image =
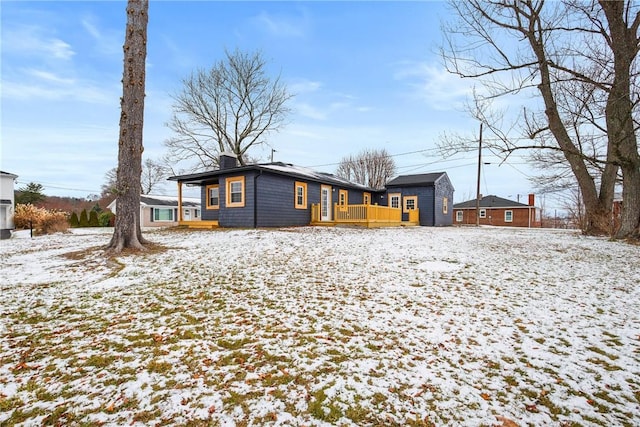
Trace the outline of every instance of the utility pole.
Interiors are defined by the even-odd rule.
[[[480,122],[479,144],[478,153],[478,158],[477,181],[476,204],[476,226],[480,226],[480,192],[481,164],[482,136],[483,124]]]

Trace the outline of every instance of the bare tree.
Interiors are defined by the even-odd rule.
[[[147,37],[148,9],[148,0],[129,0],[126,9],[127,16],[124,49],[123,94],[121,101],[120,131],[116,191],[117,196],[116,205],[117,212],[114,233],[110,242],[107,246],[108,251],[118,253],[125,248],[142,250],[147,242],[142,236],[140,225],[140,184],[142,163],[145,84],[145,68]]]
[[[611,44],[628,43],[630,36],[613,38],[610,26],[616,25],[634,32],[638,12],[632,13],[631,1],[602,3],[619,3],[628,13],[616,22],[603,16],[602,5],[595,1],[581,2],[570,0],[546,3],[542,0],[471,0],[463,2],[452,1],[451,5],[459,19],[455,24],[445,28],[446,41],[442,53],[448,70],[463,77],[472,78],[481,83],[485,90],[472,109],[497,138],[487,146],[495,152],[507,157],[516,150],[533,150],[533,160],[566,178],[570,176],[578,185],[584,201],[586,217],[584,232],[595,234],[610,233],[611,209],[618,170],[623,162],[609,120],[620,120],[628,124],[635,111],[628,103],[615,111],[607,105],[620,97],[613,92],[616,50]],[[519,137],[513,138],[487,106],[488,102],[514,93],[536,93],[542,104],[540,111],[530,105],[521,111]],[[637,145],[631,150],[632,142],[627,141],[627,149],[622,157],[630,159],[637,155]],[[460,150],[448,140],[443,144],[450,150]],[[637,82],[625,79],[627,89]],[[636,55],[627,53],[627,60],[635,61]]]
[[[140,190],[141,194],[150,194],[155,191],[164,184],[164,180],[171,175],[170,169],[162,162],[156,161],[152,159],[145,159],[142,165],[140,182],[141,186]],[[103,197],[117,193],[116,192],[117,172],[117,168],[113,168],[105,173],[105,182],[101,187],[101,193]]]
[[[571,228],[577,228],[582,229],[585,225],[584,206],[580,192],[578,188],[574,187],[569,189],[567,193],[567,197],[565,198],[563,206],[567,213],[569,222],[573,227]]]
[[[606,105],[606,115],[607,133],[612,145],[614,163],[621,167],[623,179],[623,204],[620,228],[617,232],[617,237],[634,237],[640,240],[640,158],[636,133],[637,128],[634,124],[634,104],[639,101],[637,91],[633,96],[637,99],[632,99],[631,93],[633,66],[640,50],[640,39],[638,32],[640,25],[640,12],[637,7],[632,7],[632,2],[598,0],[606,18],[607,25],[597,25],[613,56],[613,76]]]
[[[108,170],[105,174],[105,183],[101,187],[101,197],[107,197],[111,195],[116,195],[117,177],[117,168],[115,167]]]
[[[378,189],[384,188],[387,182],[395,173],[395,163],[393,159],[385,149],[365,149],[355,156],[348,156],[343,158],[337,168],[336,175],[345,179],[361,184],[366,185],[371,188]]]
[[[173,163],[187,160],[196,162],[192,170],[202,169],[211,170],[217,167],[220,153],[226,151],[234,153],[242,165],[247,163],[248,150],[264,142],[267,135],[280,129],[290,110],[286,105],[291,96],[287,91],[279,76],[272,79],[267,76],[266,62],[259,52],[250,54],[237,51],[226,51],[226,60],[217,62],[210,70],[199,69],[183,80],[183,91],[174,96],[173,115],[168,125],[176,135],[165,142]]]

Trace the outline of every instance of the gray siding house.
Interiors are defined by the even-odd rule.
[[[169,177],[178,183],[178,193],[182,192],[182,184],[201,187],[202,224],[211,223],[221,227],[239,227],[243,228],[304,226],[312,223],[312,205],[319,207],[320,221],[329,223],[333,221],[334,206],[365,205],[375,205],[388,206],[389,196],[393,196],[394,208],[412,209],[419,208],[420,225],[451,225],[452,215],[443,211],[453,197],[453,188],[445,173],[398,177],[390,182],[391,187],[380,191],[325,173],[281,162],[238,166],[234,156],[221,155],[219,170]]]
[[[397,176],[386,184],[386,195],[391,206],[398,204],[403,209],[403,220],[408,214],[408,210],[414,207],[419,208],[419,224],[425,226],[448,226],[453,224],[453,212],[450,205],[453,199],[454,188],[445,172]]]
[[[363,203],[365,193],[371,195],[375,190],[340,178],[336,176],[280,162],[237,166],[235,157],[222,155],[220,162],[220,169],[214,171],[170,177],[169,179],[182,184],[201,186],[202,221],[217,221],[220,227],[280,227],[309,225],[311,221],[310,204],[323,204],[328,210],[341,199],[346,203]]]

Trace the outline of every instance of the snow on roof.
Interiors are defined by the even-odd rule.
[[[148,206],[178,206],[178,196],[154,195],[146,194],[146,195],[140,195],[141,203]],[[201,202],[200,198],[186,197],[182,197],[182,206],[199,206]]]
[[[178,196],[154,195],[145,194],[140,196],[140,202],[142,206],[165,206],[178,207]],[[182,197],[182,207],[200,207],[201,203],[200,198],[186,197]],[[106,207],[114,213],[115,211],[117,199],[115,199]]]
[[[364,185],[356,183],[350,181],[330,173],[316,171],[309,168],[278,162],[276,163],[262,164],[258,165],[260,168],[300,176],[317,181],[324,182],[329,182],[344,186],[354,187],[366,190],[374,190]]]
[[[201,185],[209,179],[222,175],[227,175],[232,173],[256,170],[268,171],[279,174],[307,179],[329,184],[361,189],[365,191],[376,191],[376,190],[364,185],[352,182],[330,173],[316,171],[308,168],[280,162],[247,165],[234,168],[202,172],[198,173],[169,177],[168,179],[174,181],[180,181],[184,183],[195,183]]]

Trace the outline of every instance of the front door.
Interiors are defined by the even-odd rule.
[[[189,209],[184,209],[183,212],[184,212],[183,217],[184,221],[190,221],[191,219],[191,210]]]
[[[321,185],[320,216],[321,221],[331,221],[331,194],[332,188],[329,186]]]

